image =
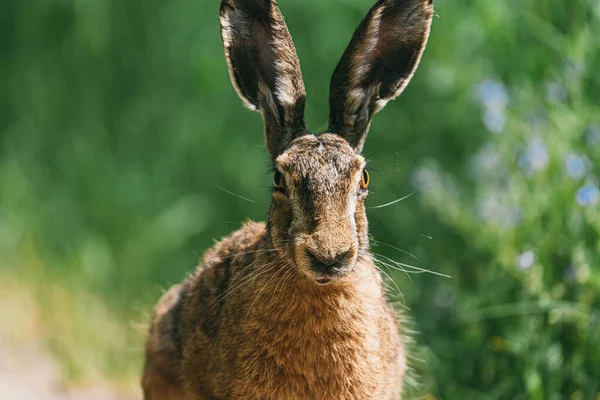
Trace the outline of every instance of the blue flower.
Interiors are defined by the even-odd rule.
[[[576,194],[576,200],[580,206],[588,206],[597,205],[600,201],[600,190],[597,185],[592,183],[589,183],[579,188]]]
[[[506,124],[506,114],[504,109],[486,109],[483,115],[483,121],[485,126],[487,130],[493,133],[501,133],[504,131]]]
[[[483,122],[486,128],[493,133],[500,133],[505,129],[506,123],[506,109],[509,102],[509,98],[503,83],[491,79],[487,79],[478,85],[478,94],[479,100],[484,108],[483,117]]]
[[[565,161],[565,168],[567,173],[572,179],[577,180],[581,179],[585,177],[589,170],[590,160],[584,155],[580,155],[572,152],[567,154]]]
[[[488,143],[481,147],[472,157],[470,161],[470,173],[477,178],[482,178],[489,174],[494,174],[503,172],[502,158],[494,145]]]
[[[519,156],[518,163],[524,172],[528,175],[536,171],[542,171],[547,168],[549,161],[549,156],[547,148],[542,138],[537,136],[530,141],[530,142],[526,150]]]
[[[425,165],[423,165],[414,169],[411,174],[410,179],[412,186],[416,189],[422,192],[429,192],[435,187],[440,185],[440,178],[436,171],[430,167]]]
[[[481,102],[485,108],[490,109],[504,109],[507,107],[509,99],[507,93],[503,84],[495,80],[487,79],[479,84],[479,97]]]
[[[524,270],[528,269],[532,267],[536,260],[536,256],[533,250],[528,250],[519,255],[517,259],[517,267],[522,270]]]
[[[523,221],[523,212],[522,208],[508,204],[507,200],[501,198],[500,192],[497,193],[489,194],[475,203],[475,213],[479,219],[487,223],[492,224],[504,230],[508,230],[516,227]]]
[[[585,136],[585,141],[588,147],[595,147],[599,145],[600,145],[600,125],[592,124],[593,125],[589,125],[586,129]]]

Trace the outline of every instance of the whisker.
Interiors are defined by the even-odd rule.
[[[369,209],[378,209],[387,207],[400,202],[414,195],[416,193],[414,192],[411,193],[403,197],[388,203],[376,206],[366,207]]]
[[[274,290],[270,300],[268,309],[270,309],[273,303],[275,296],[280,289],[283,290],[289,279],[293,274],[293,270],[292,268],[288,268],[288,269],[283,275],[280,282],[277,285]]]
[[[373,238],[371,240],[376,243],[379,244],[384,245],[398,251],[408,255],[415,259],[419,259],[420,258],[411,253],[407,251],[394,246],[384,242],[379,241]]]
[[[277,266],[274,264],[268,267],[262,268],[259,271],[258,269],[244,278],[244,279],[226,291],[226,292],[219,296],[220,297],[216,303],[213,307],[217,305],[226,299],[230,295],[234,292],[239,290],[243,287],[248,285],[254,282],[258,277],[271,270]],[[216,298],[213,302],[217,300]]]
[[[389,279],[390,279],[398,291],[398,292],[402,298],[403,302],[406,303],[406,301],[404,297],[402,292],[394,280],[382,269],[378,267],[376,268],[381,272]]]
[[[241,199],[248,201],[252,203],[258,204],[258,202],[256,201],[245,197],[230,191],[222,187],[217,184],[214,185],[225,192]]]
[[[379,254],[376,256],[384,258],[399,267],[405,267],[413,269],[412,273],[427,273],[448,278],[452,278],[452,276],[431,270],[426,269],[403,263],[396,261],[386,256]]]
[[[261,294],[268,285],[281,271],[285,271],[284,267],[279,269],[265,282],[253,301],[247,313],[244,321],[246,321],[248,318],[254,305],[260,296]]]
[[[408,271],[403,268],[402,267],[393,265],[376,258],[375,257],[376,263],[378,263],[389,268],[389,269],[393,269],[402,272],[404,272],[412,284],[413,283],[414,283],[411,276],[410,276]]]
[[[401,268],[395,267],[376,258],[375,255],[369,252],[359,252],[358,257],[359,260],[366,260],[364,259],[372,260],[375,268],[381,272],[390,279],[398,291],[404,299],[401,291],[395,281],[377,265],[378,263],[390,269],[395,269],[406,273],[407,277],[412,281],[411,277],[408,274],[408,272]],[[391,289],[391,287],[382,280],[382,281],[387,287]]]
[[[272,262],[260,267],[253,271],[238,282],[236,282],[233,286],[229,287],[221,294],[214,299],[204,307],[207,308],[214,304],[215,306],[221,301],[225,299],[228,295],[250,281],[256,274],[260,275],[262,274],[275,265],[275,262]],[[256,263],[256,259],[254,262],[247,265],[240,271],[237,273],[241,273]]]
[[[386,280],[382,278],[382,283],[391,291],[393,291],[394,288],[386,282]],[[385,272],[380,269],[380,267],[376,266],[375,266],[378,271],[382,273],[384,273]]]

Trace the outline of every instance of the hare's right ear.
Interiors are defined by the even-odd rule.
[[[266,146],[273,158],[277,157],[286,147],[293,138],[307,133],[304,117],[306,95],[296,51],[283,17],[275,0],[222,0],[220,8],[220,21],[223,44],[232,82],[239,95],[247,107],[261,112],[265,125]]]
[[[384,107],[386,103],[399,95],[407,85],[418,65],[428,39],[433,13],[433,0],[378,0],[357,28],[332,77],[330,89],[330,118],[328,131],[344,137],[357,152],[361,152],[373,115]]]

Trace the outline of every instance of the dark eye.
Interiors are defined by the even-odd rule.
[[[285,183],[283,175],[278,171],[277,170],[274,174],[274,178],[273,181],[275,189],[284,190],[285,186]]]
[[[367,189],[370,182],[370,177],[368,172],[365,168],[362,172],[361,181],[361,188],[366,190]]]

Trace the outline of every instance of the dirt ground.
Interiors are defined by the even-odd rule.
[[[46,314],[39,306],[32,294],[37,288],[1,272],[0,267],[0,400],[113,400],[141,399],[141,391],[136,382],[131,382],[129,387],[117,387],[99,376],[90,376],[88,385],[79,385],[67,384],[61,366],[48,350],[46,336],[50,324],[55,330],[62,331],[69,329],[52,319],[45,320]],[[46,297],[50,306],[60,306],[60,304],[52,301],[52,297]],[[80,352],[80,347],[72,350]],[[78,314],[72,318],[81,318]]]
[[[133,393],[126,393],[121,389],[115,389],[103,387],[66,387],[61,380],[58,365],[47,355],[34,345],[20,348],[15,348],[0,338],[0,399],[5,400],[73,400],[77,399],[96,400],[117,400],[140,399],[142,395]]]

